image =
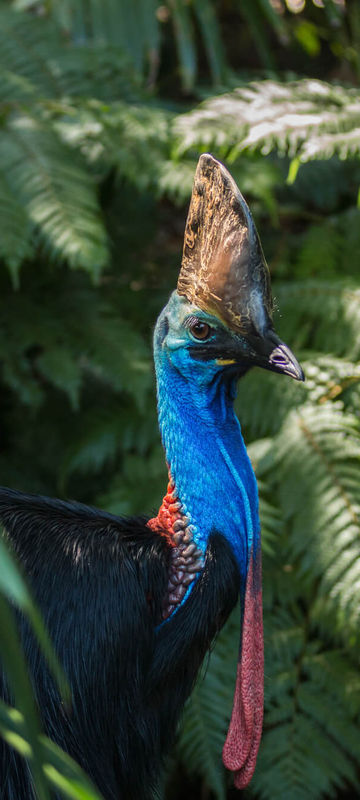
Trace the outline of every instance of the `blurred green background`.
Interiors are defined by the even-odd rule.
[[[166,485],[166,471],[157,426],[151,347],[153,323],[177,280],[188,201],[198,155],[208,150],[227,164],[253,211],[272,274],[276,329],[301,360],[308,379],[303,386],[254,369],[239,385],[238,413],[259,481],[264,548],[265,675],[266,709],[264,733],[256,775],[244,797],[266,800],[345,799],[360,795],[360,675],[359,671],[360,563],[360,363],[360,209],[360,3],[356,0],[91,0],[0,0],[0,381],[0,483],[31,492],[75,498],[121,514],[155,511]],[[165,800],[237,798],[221,765],[221,753],[231,709],[239,635],[237,610],[224,630],[189,704],[162,790]],[[4,708],[0,729],[9,735]],[[13,598],[0,579],[0,590]]]

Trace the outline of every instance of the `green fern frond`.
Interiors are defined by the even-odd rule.
[[[299,162],[305,162],[313,158],[328,158],[336,153],[342,158],[360,155],[360,94],[358,90],[311,79],[285,83],[270,81],[255,82],[239,88],[230,93],[219,96],[206,101],[193,111],[176,119],[173,130],[178,138],[178,153],[182,154],[190,149],[215,148],[217,152],[233,160],[244,150],[258,150],[265,156],[275,149],[279,154],[297,158]]]
[[[11,102],[21,99],[28,99],[31,88],[44,97],[59,96],[62,92],[61,80],[57,74],[56,63],[51,61],[51,52],[55,53],[59,49],[60,37],[55,25],[46,19],[39,20],[30,15],[18,14],[3,5],[0,11],[0,69],[5,76],[13,74],[18,79],[18,87],[13,80],[2,86],[1,100]],[[10,92],[15,88],[15,96]],[[20,98],[23,89],[24,97]]]
[[[101,507],[106,508],[114,513],[122,515],[146,513],[150,515],[156,514],[164,493],[168,476],[162,446],[157,442],[154,446],[149,448],[146,454],[146,458],[134,452],[125,454],[122,460],[121,470],[113,475],[105,492],[97,497],[97,501]]]
[[[351,753],[344,753],[342,748],[335,744],[327,733],[325,725],[318,724],[314,718],[298,711],[291,719],[291,707],[289,703],[288,712],[288,719],[264,732],[258,761],[258,765],[253,782],[254,794],[265,800],[272,800],[275,793],[285,800],[307,800],[311,790],[311,797],[317,800],[330,793],[334,795],[334,790],[344,788],[348,781],[354,787],[358,786],[355,766],[352,761]],[[321,708],[325,708],[328,701],[326,696],[321,698]],[[334,709],[334,714],[339,713],[339,709]]]
[[[85,159],[103,178],[114,166],[118,171],[119,177],[127,179],[141,191],[151,188],[157,191],[167,149],[169,114],[160,110],[144,106],[129,106],[121,102],[105,108],[100,102],[93,100],[87,103],[66,100],[38,105],[36,115],[18,114],[9,117],[2,135],[2,146],[0,154],[0,209],[3,202],[9,222],[0,250],[16,281],[21,260],[32,254],[34,246],[34,230],[51,256],[67,261],[71,267],[85,269],[96,280],[109,261],[108,239],[98,199],[95,178],[86,166]]]
[[[240,631],[240,611],[237,607],[231,615],[226,625],[219,635],[216,645],[206,665],[186,706],[177,747],[178,756],[187,772],[203,776],[204,784],[212,790],[217,800],[225,800],[225,777],[221,759],[222,750],[230,717],[234,690]]]
[[[317,403],[321,405],[328,401],[332,401],[341,402],[345,408],[351,412],[355,410],[355,403],[357,403],[357,396],[360,390],[360,364],[323,354],[303,362],[306,375],[306,389],[308,397],[312,402]]]
[[[205,690],[203,685],[197,685],[194,690],[190,701],[184,712],[181,737],[178,746],[178,756],[185,768],[187,767],[190,773],[202,775],[205,783],[214,793],[217,800],[225,800],[226,796],[225,789],[225,778],[221,763],[221,751],[225,736],[219,725],[219,716],[223,711],[223,707],[217,703],[219,685],[215,680],[210,691],[215,693],[211,702],[207,696],[203,697]]]
[[[295,344],[297,354],[304,370],[306,381],[300,385],[284,379],[279,379],[278,375],[255,369],[243,378],[239,386],[239,393],[236,402],[236,410],[240,420],[247,443],[278,433],[287,414],[292,410],[307,402],[322,405],[328,401],[341,402],[345,408],[351,411],[356,410],[360,388],[360,367],[358,363],[326,354],[304,352],[304,358]],[[296,327],[297,319],[293,317],[289,322],[289,330],[284,334],[285,341],[293,342],[297,338]],[[316,327],[312,332],[312,339],[316,337]],[[298,306],[299,316],[301,312]],[[352,342],[346,342],[347,346]]]
[[[108,402],[105,408],[97,409],[97,415],[92,408],[90,413],[83,413],[79,421],[77,433],[72,438],[71,446],[66,450],[62,471],[62,480],[66,479],[76,471],[84,474],[97,473],[110,463],[113,467],[117,455],[122,454],[137,453],[140,459],[148,458],[150,449],[154,444],[158,444],[158,438],[155,409],[155,400],[152,406],[148,404],[146,416],[135,411],[133,405],[126,405],[123,398],[121,405],[117,402],[112,405]],[[117,481],[114,476],[108,491],[113,495],[113,484]],[[164,467],[164,457],[161,451],[161,473]],[[165,491],[166,476],[162,487]]]
[[[283,528],[283,521],[281,511],[275,506],[267,483],[258,478],[259,506],[259,510],[261,526],[262,550],[265,553],[274,553],[274,543],[281,533]],[[249,455],[252,461],[254,452],[256,450],[256,446],[253,447],[249,446]],[[261,439],[253,445],[257,445]],[[253,463],[255,470],[257,465]]]
[[[300,158],[303,163],[315,159],[329,159],[336,154],[342,160],[360,156],[360,126],[348,130],[341,129],[337,132],[327,133],[322,133],[317,136],[312,134],[309,140],[302,143]],[[351,124],[351,119],[344,124]],[[344,120],[340,120],[340,125]]]
[[[357,278],[360,255],[360,209],[353,207],[341,213],[317,219],[316,223],[308,225],[303,232],[292,237],[289,257],[290,263],[286,271],[292,280],[304,280],[321,278],[328,281],[337,276]],[[301,201],[305,198],[322,211],[331,210],[338,203],[342,202],[342,191],[347,175],[339,161],[325,166],[321,161],[302,172],[296,188],[296,195]],[[326,184],[331,177],[331,192]],[[354,170],[354,163],[347,166]]]
[[[61,3],[50,3],[46,10],[50,18],[45,21],[48,26],[53,20],[58,30],[71,37],[72,41],[88,48],[92,48],[95,53],[99,47],[116,49],[126,54],[138,73],[152,86],[156,80],[161,58],[161,27],[158,6],[155,0],[139,0],[135,3],[128,0],[120,0],[116,4],[110,0],[95,0],[84,2],[80,0],[65,1]],[[184,90],[189,90],[193,88],[197,71],[198,45],[193,24],[196,18],[214,83],[224,81],[226,74],[226,61],[221,39],[220,27],[217,15],[210,0],[196,0],[190,5],[174,0],[165,0],[161,11],[172,23],[178,55],[178,62]],[[28,6],[37,7],[43,14],[43,5],[35,0]],[[21,10],[27,7],[25,3],[18,2],[14,5]]]
[[[52,107],[45,104],[44,108],[52,117],[56,131],[64,142],[75,150],[80,150],[92,167],[98,169],[102,166],[105,176],[110,168],[116,168],[120,177],[134,184],[141,193],[151,188],[157,191],[162,190],[161,178],[168,156],[169,125],[172,115],[164,110],[155,107],[137,104],[127,104],[123,102],[115,102],[106,107],[99,101],[93,99],[87,102],[67,100]]]
[[[277,284],[275,290],[275,303],[281,311],[281,319],[277,320],[275,315],[275,322],[285,341],[290,341],[295,350],[306,347],[316,350],[330,352],[337,356],[344,356],[348,359],[356,361],[360,353],[360,291],[355,283],[340,281],[308,280],[308,281]]]
[[[67,394],[71,405],[74,410],[79,410],[80,393],[82,378],[81,362],[75,358],[67,348],[58,346],[46,349],[43,353],[39,355],[36,361],[40,376],[46,379],[50,384],[63,391]]]
[[[60,85],[58,94],[58,98],[95,98],[101,100],[105,103],[110,103],[122,99],[131,102],[141,97],[141,81],[125,51],[120,47],[99,44],[78,46],[69,44],[65,47],[61,39],[60,45],[52,56],[52,61],[55,65]],[[53,92],[51,98],[55,97]]]
[[[135,328],[120,317],[114,291],[111,300],[104,291],[99,297],[98,291],[88,286],[85,278],[69,273],[58,286],[56,296],[48,284],[41,284],[28,294],[9,293],[0,313],[0,320],[3,332],[9,332],[16,323],[16,330],[11,337],[1,337],[0,342],[0,355],[5,367],[4,379],[19,393],[24,381],[23,391],[43,395],[46,382],[65,392],[75,408],[78,399],[81,382],[93,378],[98,384],[131,397],[136,406],[143,412],[148,401],[148,392],[153,383],[149,348]]]
[[[291,413],[274,443],[275,472],[281,508],[292,529],[288,542],[292,560],[300,560],[301,570],[318,580],[318,590],[342,623],[346,616],[346,630],[357,631],[360,609],[360,485],[358,477],[358,466],[360,458],[360,432],[357,419],[346,414],[335,404],[326,403],[317,407],[306,405]]]
[[[85,269],[96,279],[108,260],[107,237],[101,217],[94,184],[80,160],[62,143],[49,126],[35,118],[27,115],[14,116],[8,123],[7,130],[2,132],[2,147],[0,153],[0,170],[6,177],[18,199],[22,204],[31,223],[36,227],[50,254],[67,259],[70,266]]]
[[[326,794],[331,795],[348,782],[355,788],[359,785],[356,767],[359,757],[359,740],[356,720],[359,701],[359,683],[350,660],[335,650],[328,650],[316,637],[316,632],[299,606],[285,612],[284,608],[273,606],[265,615],[266,668],[265,697],[266,710],[264,732],[257,768],[252,786],[256,796],[269,800],[276,794],[289,800],[294,797],[303,800],[308,797],[321,798]],[[293,576],[291,585],[296,586]],[[347,691],[346,700],[342,694]],[[338,674],[342,677],[339,685]]]
[[[180,161],[176,161],[165,157],[161,164],[158,176],[158,184],[160,196],[165,194],[171,198],[175,203],[180,204],[184,203],[191,195],[191,193],[196,165],[195,159],[185,158]]]
[[[0,243],[0,256],[6,263],[9,269],[14,286],[18,288],[18,278],[20,267],[23,261],[31,258],[34,254],[34,245],[32,241],[32,226],[28,215],[23,205],[20,203],[15,191],[5,171],[0,171],[0,213],[2,224]]]
[[[302,279],[323,274],[324,278],[328,279],[337,272],[337,267],[340,260],[343,243],[343,238],[331,219],[326,221],[323,225],[318,224],[310,226],[307,229],[300,246],[296,261],[296,274],[301,275]]]
[[[109,261],[108,242],[103,217],[98,200],[97,180],[118,164],[123,177],[130,175],[142,190],[153,179],[164,152],[164,141],[168,141],[164,113],[142,106],[135,109],[125,103],[111,109],[103,103],[121,97],[129,101],[139,96],[139,81],[120,48],[71,45],[51,19],[20,13],[1,7],[0,12],[0,101],[3,111],[2,144],[0,154],[0,209],[4,206],[5,227],[0,251],[16,285],[21,262],[33,254],[40,241],[49,257],[65,261],[73,268],[86,269],[96,280]],[[98,165],[105,153],[102,175],[91,174],[85,162]],[[149,160],[146,148],[153,147],[153,158]],[[86,117],[86,102],[83,97],[93,112]]]
[[[1,7],[0,12],[0,69],[1,79],[0,100],[11,105],[21,103],[36,102],[40,99],[59,99],[65,96],[96,97],[105,101],[114,100],[122,97],[131,100],[139,90],[139,81],[129,60],[121,47],[98,43],[93,45],[83,43],[81,47],[69,43],[68,38],[52,20],[43,15],[35,16],[31,14],[17,13],[8,8]]]
[[[254,369],[242,379],[240,384],[235,408],[241,422],[246,442],[265,437],[276,433],[280,428],[285,415],[291,409],[306,401],[307,395],[307,385],[295,385],[290,381],[281,380],[276,374],[266,373],[262,370]],[[286,341],[293,341],[290,335]]]

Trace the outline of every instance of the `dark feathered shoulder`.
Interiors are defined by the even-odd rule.
[[[66,637],[72,626],[78,637],[83,624],[87,632],[90,647],[92,611],[95,620],[93,636],[99,636],[99,614],[103,613],[109,620],[114,608],[123,604],[131,620],[130,627],[145,613],[150,615],[154,626],[161,617],[161,605],[167,586],[169,553],[166,539],[146,526],[147,518],[121,518],[101,510],[79,503],[23,494],[9,489],[0,489],[0,520],[12,549],[21,563],[36,599],[50,627],[53,620],[57,620],[54,631],[55,644],[66,643]],[[62,621],[58,624],[59,612],[57,606],[60,601],[62,609]],[[86,642],[80,641],[75,651],[80,652],[80,644],[86,650]],[[115,620],[115,630],[119,626]]]
[[[135,565],[148,558],[154,566],[160,559],[162,564],[167,562],[166,552],[168,548],[165,539],[147,528],[147,517],[122,518],[96,508],[79,503],[26,494],[6,488],[0,488],[0,520],[11,545],[23,563],[27,573],[31,576],[33,569],[39,570],[39,564],[48,570],[52,566],[57,573],[63,569],[77,574],[94,569],[97,574],[101,573],[101,567],[114,562],[121,565],[124,558],[130,556]]]
[[[168,587],[170,548],[165,538],[147,528],[146,519],[123,519],[84,505],[22,494],[11,490],[0,489],[0,517],[11,545],[23,566],[72,689],[71,711],[65,710],[25,619],[20,619],[21,637],[31,673],[44,726],[47,734],[76,759],[90,776],[106,800],[147,800],[151,797],[162,759],[174,738],[183,706],[190,692],[205,653],[237,600],[240,575],[231,548],[221,535],[212,535],[208,545],[204,568],[187,601],[169,620],[161,625],[161,612]],[[0,795],[3,800],[34,800],[29,775],[24,763],[0,739]],[[6,685],[0,686],[0,693],[9,702]]]
[[[36,524],[38,533],[44,529],[48,532],[50,523],[52,536],[65,534],[68,526],[76,526],[84,541],[92,531],[106,531],[113,534],[119,533],[129,541],[135,536],[137,541],[144,536],[147,542],[149,538],[149,530],[146,526],[148,516],[123,518],[97,508],[73,501],[67,501],[39,495],[28,494],[0,486],[0,518],[9,530],[18,532],[20,524],[24,531],[28,524]]]
[[[64,709],[26,621],[20,618],[22,640],[31,671],[35,677],[36,693],[46,732],[81,764],[107,798],[121,798],[116,772],[119,759],[118,731],[127,727],[123,719],[127,707],[135,709],[153,656],[156,626],[159,622],[168,579],[168,547],[165,538],[149,529],[145,517],[125,519],[82,504],[30,495],[7,489],[0,489],[0,520],[10,545],[22,567],[72,688],[72,706],[70,716]],[[0,742],[0,782],[6,772],[9,783],[0,795],[6,799],[16,797],[31,798],[27,771],[21,761]],[[9,700],[6,689],[0,682],[0,694]],[[125,707],[120,703],[126,686]]]

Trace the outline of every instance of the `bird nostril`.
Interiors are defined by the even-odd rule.
[[[304,381],[304,375],[302,370],[295,357],[286,345],[282,344],[275,348],[271,353],[269,357],[269,364],[272,368],[290,376],[297,380]]]
[[[280,365],[285,365],[288,363],[288,359],[284,356],[280,354],[275,355],[277,356],[271,358],[272,363]]]
[[[271,354],[269,360],[273,365],[280,366],[286,366],[289,362],[289,360],[287,356],[279,349],[275,349]]]

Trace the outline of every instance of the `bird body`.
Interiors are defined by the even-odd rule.
[[[169,472],[169,487],[156,517],[126,520],[79,504],[29,496],[10,490],[0,490],[0,518],[9,542],[26,574],[73,692],[70,709],[64,706],[26,620],[18,620],[45,732],[80,763],[107,800],[146,800],[152,796],[163,759],[174,739],[182,708],[190,693],[205,654],[241,594],[242,617],[240,650],[232,717],[223,755],[224,762],[235,774],[235,785],[240,789],[248,783],[254,771],[261,733],[263,706],[263,664],[260,531],[256,482],[233,407],[238,379],[254,364],[303,380],[302,371],[290,350],[275,335],[270,316],[270,287],[267,267],[249,210],[227,170],[210,156],[200,156],[185,235],[183,263],[177,288],[157,321],[154,339],[159,425]],[[0,744],[0,783],[2,800],[33,800],[31,775],[25,762],[4,744]],[[4,677],[1,695],[9,702],[11,697]]]
[[[145,519],[125,520],[79,504],[29,496],[3,488],[0,492],[0,515],[13,549],[23,566],[72,690],[71,709],[64,706],[26,621],[20,620],[23,645],[36,688],[37,699],[46,733],[80,763],[107,800],[144,800],[151,797],[163,759],[174,739],[180,713],[192,687],[205,653],[236,601],[239,588],[239,577],[234,557],[224,538],[214,535],[209,542],[205,567],[189,599],[171,620],[161,626],[163,599],[166,595],[171,552],[167,539],[148,527]],[[31,775],[25,762],[0,739],[0,783],[2,800],[34,800]],[[1,693],[8,702],[12,698],[3,684]]]

